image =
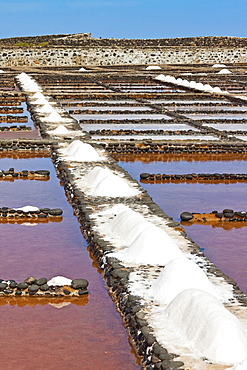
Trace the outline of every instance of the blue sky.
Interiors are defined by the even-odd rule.
[[[43,0],[0,0],[0,38],[19,36],[27,36],[51,34],[63,34],[91,32],[93,37],[113,38],[161,38],[199,36],[230,36],[247,37],[246,17],[247,11],[247,0],[144,0]]]

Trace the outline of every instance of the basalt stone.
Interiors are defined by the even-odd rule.
[[[12,288],[16,288],[17,287],[17,283],[12,281],[11,283],[10,281],[9,287]]]
[[[225,212],[223,213],[225,218],[230,218],[228,219],[233,218],[234,214],[234,212]]]
[[[194,218],[192,217],[194,217],[192,213],[188,212],[184,212],[180,214],[180,216],[181,220],[185,221],[189,221],[190,220]]]
[[[1,281],[0,286],[0,291],[2,291],[7,288],[8,284],[7,286],[7,283],[2,283]]]
[[[36,278],[32,277],[29,277],[25,279],[24,282],[25,283],[29,284],[27,285],[36,284]]]
[[[69,290],[65,289],[63,289],[63,293],[66,295],[70,295],[71,293]]]
[[[13,293],[14,292],[13,289],[7,288],[4,290],[3,291],[4,293],[8,295]]]
[[[35,293],[39,290],[39,286],[35,284],[33,284],[28,287],[28,291],[31,293]]]
[[[40,210],[40,211],[46,214],[48,214],[50,210],[50,208],[43,208],[41,209]]]
[[[88,280],[81,278],[83,279],[76,279],[72,280],[71,287],[74,289],[82,289],[87,288],[89,283]]]
[[[79,296],[83,295],[88,294],[88,289],[81,289],[78,291],[78,295],[81,295]]]
[[[48,213],[53,216],[61,216],[63,213],[64,212],[60,209],[50,209]]]
[[[17,286],[18,289],[23,290],[28,288],[28,284],[24,282],[23,283],[19,283]]]
[[[241,217],[242,218],[246,216],[246,212],[240,212],[242,211],[238,212],[239,211],[235,212],[234,212],[236,216]]]
[[[15,295],[18,296],[22,295],[22,291],[20,290],[16,290]]]
[[[127,278],[129,274],[129,272],[123,269],[117,269],[119,268],[115,269],[111,272],[111,273],[113,277],[118,278]]]
[[[140,176],[141,179],[146,179],[151,175],[148,173],[141,173]]]
[[[41,278],[36,281],[36,285],[40,286],[46,284],[47,283],[47,279],[43,277],[44,278]]]
[[[223,217],[223,213],[220,213],[218,212],[214,215],[218,218],[221,219]]]
[[[49,176],[50,175],[50,171],[46,170],[38,170],[34,172],[36,173],[35,174],[41,175],[44,176]]]
[[[231,209],[224,209],[223,211],[224,215],[226,213],[233,213],[235,212]]]
[[[42,291],[46,291],[49,290],[49,286],[46,284],[44,284],[40,286],[40,290]]]

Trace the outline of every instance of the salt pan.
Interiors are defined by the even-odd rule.
[[[168,331],[167,321],[187,347],[195,350],[201,355],[212,361],[227,364],[235,364],[245,360],[247,357],[247,335],[240,321],[223,306],[223,304],[210,294],[198,289],[189,289],[182,292],[177,296],[173,300],[164,311],[164,319],[163,323],[159,323],[161,329]]]
[[[148,291],[147,295],[155,300],[160,303],[168,304],[180,293],[184,290],[192,288],[200,289],[209,293],[219,299],[219,295],[212,284],[211,284],[206,275],[200,267],[195,263],[184,257],[174,259],[167,264],[161,272],[158,278],[154,282]]]

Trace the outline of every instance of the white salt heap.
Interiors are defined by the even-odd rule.
[[[229,74],[233,73],[229,70],[224,68],[224,69],[221,70],[217,73],[220,74]]]
[[[88,70],[83,67],[78,70],[82,72],[87,72]]]
[[[47,118],[47,121],[54,122],[58,122],[63,120],[63,119],[60,115],[60,114],[56,112],[52,112],[52,114],[51,112]]]
[[[227,66],[224,64],[215,64],[211,67],[214,68],[223,68]]]
[[[195,351],[201,356],[206,357],[208,360],[225,364],[236,364],[247,359],[247,335],[240,321],[225,308],[222,303],[210,294],[198,289],[189,289],[180,293],[167,307],[160,318],[159,322],[154,323],[155,331],[158,341],[162,344],[167,338],[167,333],[175,338],[177,342]]]
[[[54,112],[54,108],[47,102],[40,108],[37,108],[36,111],[42,113],[52,113]]]
[[[25,207],[17,208],[12,208],[16,210],[21,210],[25,212],[35,211],[39,211],[39,208],[34,206],[23,206]]]
[[[147,296],[162,304],[168,304],[180,293],[184,290],[191,288],[200,289],[213,295],[218,299],[220,298],[219,295],[212,284],[211,284],[206,275],[200,267],[195,263],[189,260],[188,258],[183,257],[174,259],[167,264],[161,272],[158,278],[154,282],[148,291]]]
[[[247,370],[247,359],[244,361],[243,361],[235,366],[227,369],[228,370]]]
[[[88,194],[94,196],[98,196],[119,197],[125,197],[134,196],[138,194],[140,192],[136,189],[135,189],[128,184],[125,179],[112,173],[103,178],[95,187],[93,183],[91,188],[88,192]]]
[[[150,65],[152,66],[148,66],[147,65],[146,70],[158,70],[163,69],[159,66],[155,65]]]
[[[160,228],[156,226],[151,224],[141,232],[129,246],[123,250],[112,254],[120,260],[125,262],[137,264],[165,265],[170,261],[175,258],[182,257],[183,255],[179,248],[166,232]]]
[[[54,277],[47,282],[47,285],[50,286],[60,286],[71,285],[72,281],[71,279],[61,276],[58,276]]]
[[[58,135],[63,135],[69,133],[69,130],[64,126],[63,125],[59,125],[56,129],[52,131],[49,131],[47,132],[51,133]]]
[[[126,247],[131,244],[141,232],[151,225],[145,218],[136,212],[126,207],[126,209],[118,214],[111,220],[109,222],[109,230],[113,235],[121,240]]]
[[[64,155],[65,155],[67,160],[79,162],[92,161],[98,161],[101,159],[97,152],[90,144],[84,143],[82,141],[78,140],[74,140],[67,148],[59,150]]]

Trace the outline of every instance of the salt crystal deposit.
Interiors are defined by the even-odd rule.
[[[113,174],[109,174],[103,179],[94,187],[89,190],[87,194],[94,196],[98,196],[119,197],[125,197],[134,196],[138,194],[140,192],[136,189],[135,189],[128,184],[125,179],[124,179],[119,176]]]
[[[55,130],[51,131],[48,132],[51,133],[58,135],[61,135],[69,133],[69,131],[65,126],[61,125],[59,125]]]
[[[1,70],[0,69],[0,73],[5,73],[5,71]]]
[[[222,68],[227,66],[224,64],[215,64],[211,67],[214,68]]]
[[[90,144],[84,143],[79,140],[75,140],[66,148],[59,151],[68,158],[65,159],[78,162],[91,161],[96,161],[100,160],[100,157],[97,152]]]
[[[47,282],[47,285],[50,286],[58,286],[71,285],[72,280],[63,276],[56,276],[54,277]]]
[[[130,245],[136,238],[141,232],[151,225],[145,218],[136,212],[129,209],[127,209],[115,216],[109,223],[109,230],[112,234],[121,239],[126,246]]]
[[[87,174],[84,178],[84,182],[90,187],[94,187],[98,185],[104,178],[113,173],[112,172],[112,171],[107,168],[104,168],[97,166]]]
[[[227,69],[223,69],[219,71],[218,74],[231,74],[232,72]]]
[[[154,282],[147,293],[147,295],[155,300],[160,303],[164,304],[168,304],[180,293],[184,290],[191,288],[200,289],[211,294],[219,300],[219,295],[212,284],[211,284],[206,275],[200,267],[195,263],[184,257],[174,259],[167,264],[161,272],[158,278]]]
[[[63,119],[60,115],[60,114],[56,112],[52,112],[52,114],[51,112],[47,118],[48,121],[53,122],[58,122],[63,120]]]
[[[156,327],[157,338],[162,344],[162,334],[169,332],[169,327],[173,328],[173,334],[177,336],[177,340],[181,342],[185,346],[190,348],[195,351],[201,356],[205,357],[209,360],[220,363],[227,364],[236,364],[247,359],[247,335],[240,321],[224,307],[222,303],[210,294],[198,289],[189,289],[180,293],[164,310],[164,316]]]
[[[88,70],[83,67],[78,70],[82,72],[87,72]]]
[[[129,246],[129,247],[121,251],[112,254],[120,260],[125,262],[138,264],[165,265],[170,261],[175,258],[182,257],[183,255],[179,248],[166,232],[160,228],[154,225],[151,225],[143,230]]]
[[[227,369],[229,370],[246,370],[247,368],[247,359],[244,361],[243,361],[235,366],[230,368]]]
[[[148,66],[147,65],[146,70],[158,70],[163,69],[159,66],[151,65],[153,66]]]
[[[39,211],[39,208],[34,206],[23,206],[25,207],[17,208],[13,208],[16,210],[21,210],[25,212],[35,211]]]
[[[43,96],[44,97],[40,97],[36,100],[32,102],[32,104],[37,105],[42,105],[47,104],[49,103],[45,97]]]
[[[54,108],[49,104],[47,103],[45,104],[40,108],[35,109],[38,111],[36,112],[45,113],[52,113],[54,112]]]

